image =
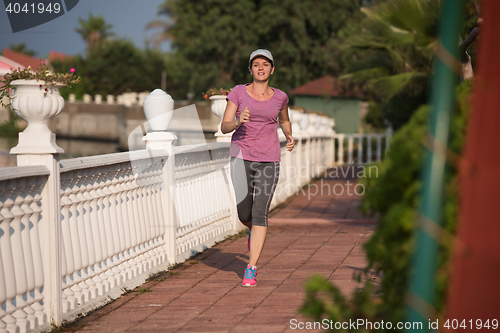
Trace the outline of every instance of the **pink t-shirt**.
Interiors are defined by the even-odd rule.
[[[236,129],[232,136],[230,151],[230,156],[237,157],[246,160],[264,162],[279,162],[281,155],[280,144],[277,131],[279,112],[286,107],[289,101],[288,96],[281,90],[273,88],[274,94],[268,101],[259,101],[251,97],[246,90],[246,85],[236,85],[226,98],[232,102],[237,106],[236,117],[239,118],[240,114],[247,106],[250,113],[250,122],[244,123]]]

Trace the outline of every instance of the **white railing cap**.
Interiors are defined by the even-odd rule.
[[[69,159],[60,161],[60,173],[76,170],[110,165],[127,162],[155,157],[168,157],[166,150],[155,150],[145,149],[134,151],[109,154],[85,157]]]
[[[227,148],[228,150],[230,146],[230,142],[210,142],[212,143],[202,144],[195,144],[191,145],[175,146],[174,148],[174,152],[175,154],[179,154],[195,152],[199,152],[218,149],[222,149]]]
[[[0,181],[12,179],[16,179],[25,177],[42,176],[51,174],[47,167],[41,165],[39,166],[26,166],[4,167],[0,168]]]

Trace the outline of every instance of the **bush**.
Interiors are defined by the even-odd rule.
[[[373,322],[382,320],[394,323],[404,321],[406,312],[405,297],[408,288],[411,259],[414,249],[418,202],[418,194],[421,186],[420,175],[424,149],[422,143],[427,130],[427,123],[430,106],[424,105],[417,109],[409,122],[394,134],[386,160],[379,164],[379,178],[362,178],[366,191],[361,203],[361,210],[368,215],[381,214],[374,234],[364,246],[368,263],[365,271],[372,270],[382,275],[378,297],[372,297],[373,286],[370,281],[366,281],[366,289],[356,291],[351,300],[347,301],[339,291],[322,277],[312,277],[308,282],[306,288],[306,299],[301,309],[302,313],[307,314],[316,319],[325,318],[335,321],[346,321],[360,319],[367,319]],[[459,154],[463,143],[466,126],[468,98],[472,82],[463,83],[458,89],[458,109],[451,122],[449,148]],[[444,191],[443,227],[450,235],[455,233],[458,211],[458,190],[456,169],[447,168]],[[451,250],[449,243],[442,243],[439,248],[438,259],[439,268],[436,275],[437,310],[443,312],[445,308],[445,297],[449,270],[445,269],[449,262]],[[351,332],[356,330],[345,330]]]
[[[11,138],[17,138],[20,131],[21,133],[22,129],[17,125],[17,121],[20,119],[18,117],[14,116],[12,121],[8,122],[9,121],[5,121],[5,123],[0,124],[0,137]],[[11,112],[10,109],[9,112]]]

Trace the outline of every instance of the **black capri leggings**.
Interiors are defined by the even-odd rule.
[[[276,188],[279,176],[279,162],[259,162],[249,161],[233,157],[231,157],[230,169],[232,181],[236,197],[238,216],[241,222],[246,223],[252,221],[252,225],[268,227],[268,218],[269,206]]]

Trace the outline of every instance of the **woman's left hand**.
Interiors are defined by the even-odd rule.
[[[287,144],[286,145],[287,151],[292,151],[294,149],[295,141],[293,137],[292,137],[290,133],[290,129],[288,129],[285,135],[287,140]]]

